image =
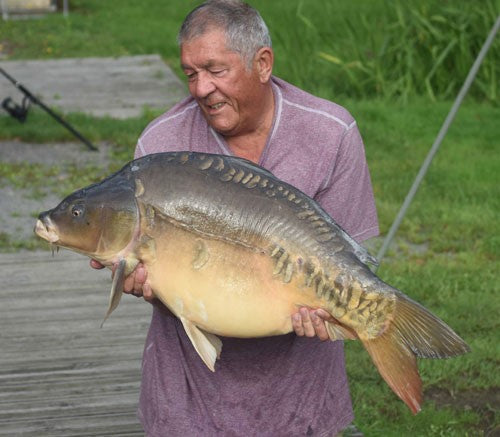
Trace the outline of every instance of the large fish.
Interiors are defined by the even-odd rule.
[[[75,192],[66,198],[54,209],[41,213],[34,232],[49,242],[87,255],[108,266],[119,264],[113,281],[107,317],[118,304],[122,292],[124,276],[130,273],[140,260],[145,264],[154,294],[180,319],[194,347],[207,366],[213,371],[222,346],[217,335],[235,337],[258,337],[284,334],[292,331],[291,316],[299,307],[322,308],[332,315],[336,322],[325,324],[331,340],[356,339],[361,340],[385,381],[415,414],[421,409],[422,390],[415,357],[444,358],[459,355],[469,350],[464,341],[439,319],[417,303],[373,274],[365,263],[376,261],[358,244],[313,200],[292,186],[281,181],[264,169],[246,160],[227,156],[182,152],[149,155],[131,162],[101,182]]]

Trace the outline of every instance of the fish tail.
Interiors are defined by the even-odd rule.
[[[468,346],[450,327],[419,304],[397,291],[393,318],[384,331],[376,337],[371,339],[361,339],[381,375],[394,392],[403,400],[414,414],[420,412],[422,400],[422,383],[418,371],[416,358],[446,358],[464,354],[470,350]]]

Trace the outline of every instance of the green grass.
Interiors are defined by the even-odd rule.
[[[495,393],[498,398],[500,356],[498,342],[500,232],[499,143],[500,134],[498,96],[499,36],[476,82],[447,135],[398,233],[396,245],[392,247],[377,273],[386,281],[422,303],[445,320],[471,345],[472,354],[447,361],[419,360],[427,400],[421,413],[414,417],[383,382],[360,343],[346,343],[348,372],[358,426],[369,436],[397,436],[403,433],[413,436],[479,436],[499,423]],[[357,120],[365,141],[382,231],[386,234],[450,107],[452,98],[463,79],[499,8],[499,1],[430,1],[410,3],[387,1],[258,0],[250,2],[259,8],[271,28],[277,60],[275,73],[317,95],[334,100],[350,109]],[[183,16],[197,1],[125,1],[73,0],[68,20],[57,14],[42,20],[2,23],[0,33],[1,50],[12,59],[93,56],[116,56],[128,54],[159,53],[179,72],[175,34]],[[46,190],[63,195],[102,176],[102,169],[88,168],[82,170],[1,163],[0,183],[28,187],[37,195],[40,184]],[[124,120],[99,119],[72,113],[66,118],[94,142],[106,141],[113,144],[111,172],[131,157],[138,134],[156,114],[149,112],[138,118]],[[0,116],[0,137],[34,142],[74,140],[71,135],[41,111],[33,111],[25,125]],[[0,248],[38,247],[34,242],[13,242],[0,233]],[[447,403],[434,394],[446,393]]]
[[[83,114],[74,113],[65,115],[65,120],[80,131],[84,136],[94,143],[106,141],[110,142],[114,145],[113,152],[116,159],[126,159],[131,157],[131,151],[136,144],[138,136],[146,126],[159,112],[147,110],[139,117],[123,120],[119,120],[106,117],[102,118],[96,118]],[[21,124],[12,118],[0,116],[0,138],[17,140],[34,143],[41,142],[51,142],[78,141],[69,131],[38,107],[34,106],[30,109],[27,121]]]
[[[499,412],[488,389],[500,387],[500,378],[497,370],[500,363],[498,340],[499,286],[498,282],[500,229],[498,218],[500,211],[500,190],[498,182],[500,159],[497,149],[500,133],[498,108],[473,103],[469,100],[460,110],[397,234],[399,244],[392,248],[378,272],[380,277],[425,305],[449,323],[471,345],[472,353],[464,357],[445,361],[419,360],[425,390],[444,389],[456,395],[456,407],[436,408],[432,401],[426,401],[423,412],[414,418],[382,382],[359,344],[347,344],[347,363],[356,410],[357,423],[369,435],[396,435],[405,430],[409,435],[440,436],[482,435],[482,431],[497,422],[491,417]],[[434,103],[421,99],[407,105],[395,103],[388,106],[378,101],[344,102],[357,118],[365,140],[380,219],[382,233],[386,233],[400,206],[449,109],[450,103]],[[465,409],[467,403],[458,401],[475,390],[484,390],[484,403],[481,408]],[[421,249],[414,250],[416,243]]]

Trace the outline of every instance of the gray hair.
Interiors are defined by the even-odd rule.
[[[271,40],[267,26],[257,10],[240,0],[207,0],[188,14],[181,27],[177,39],[180,46],[185,42],[202,35],[213,28],[223,30],[226,36],[226,45],[229,50],[237,52],[247,64],[250,69],[254,56],[261,47],[271,47]]]

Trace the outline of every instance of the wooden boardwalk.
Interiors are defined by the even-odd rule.
[[[0,254],[0,279],[2,286],[0,293],[0,436],[104,436],[108,435],[135,436],[144,435],[136,415],[139,392],[141,357],[151,313],[150,305],[132,296],[123,296],[122,302],[101,330],[100,325],[106,309],[110,283],[110,272],[90,269],[86,258],[63,250],[53,257],[47,252]]]

